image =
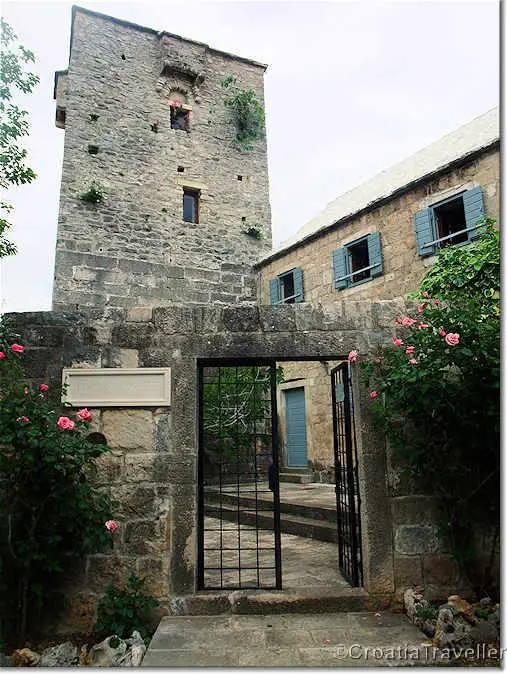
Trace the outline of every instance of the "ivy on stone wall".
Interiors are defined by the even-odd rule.
[[[261,137],[264,131],[265,126],[264,121],[264,108],[259,102],[255,93],[252,89],[246,90],[240,89],[237,85],[236,80],[233,76],[229,76],[222,81],[222,87],[228,91],[230,95],[224,99],[224,105],[231,110],[233,117],[233,121],[237,130],[235,138],[233,142],[243,149],[249,151],[253,150],[253,142]]]

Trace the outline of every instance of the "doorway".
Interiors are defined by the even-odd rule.
[[[287,466],[297,468],[302,467],[306,468],[308,463],[307,453],[305,391],[303,387],[299,388],[284,390],[286,415],[286,450]]]

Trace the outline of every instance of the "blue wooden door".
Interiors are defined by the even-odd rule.
[[[304,388],[285,390],[286,416],[286,433],[287,467],[307,467],[307,455],[306,422],[305,405]]]

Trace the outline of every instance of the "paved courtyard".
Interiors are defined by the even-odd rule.
[[[222,567],[230,567],[241,568],[241,578],[237,570],[222,570],[222,574],[217,570],[205,570],[205,587],[219,586],[222,579],[222,587],[237,587],[240,579],[243,588],[256,583],[257,575],[256,563],[260,564],[259,575],[261,587],[275,586],[274,565],[274,533],[267,530],[256,531],[252,526],[240,525],[238,534],[238,525],[230,522],[222,521],[222,527],[220,532],[220,520],[213,518],[205,518],[205,542],[204,561],[205,567],[218,567],[222,558]],[[330,543],[288,534],[281,534],[282,572],[283,590],[297,590],[303,588],[322,586],[335,589],[349,587],[338,568],[338,548],[336,543]],[[237,550],[217,551],[221,538],[223,547],[232,548],[238,546],[238,538],[242,549],[239,554]]]

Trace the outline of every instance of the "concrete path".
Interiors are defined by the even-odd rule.
[[[418,666],[425,664],[439,664],[434,650],[423,633],[410,624],[403,615],[386,613],[380,616],[370,613],[327,613],[322,614],[240,615],[193,616],[168,616],[163,618],[152,640],[142,664],[145,667],[317,667]]]

